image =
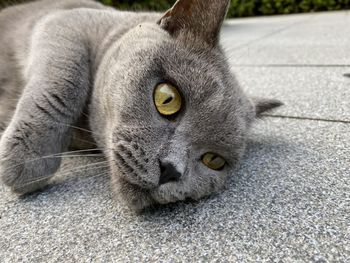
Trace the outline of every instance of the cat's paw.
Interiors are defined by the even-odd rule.
[[[50,179],[59,167],[61,159],[53,155],[49,155],[41,152],[45,152],[45,145],[33,145],[33,142],[24,136],[17,135],[13,136],[5,134],[1,139],[0,144],[0,176],[3,183],[11,188],[13,192],[20,194],[30,193],[41,189],[47,185]]]

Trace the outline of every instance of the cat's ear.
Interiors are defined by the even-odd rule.
[[[258,117],[258,118],[262,116],[262,114],[270,111],[274,109],[283,105],[283,104],[281,101],[273,99],[267,99],[252,97],[254,98],[251,98],[252,101],[255,109],[256,117]]]
[[[181,37],[186,39],[190,38],[207,44],[212,47],[218,43],[220,30],[229,6],[230,0],[178,0],[171,9],[167,11],[163,17],[157,22],[161,27],[170,33],[173,37]]]

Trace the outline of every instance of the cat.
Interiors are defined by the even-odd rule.
[[[252,123],[264,113],[283,104],[277,100],[248,98],[242,90],[230,69],[224,52],[219,41],[220,31],[229,6],[230,0],[179,0],[164,14],[155,13],[119,11],[90,0],[42,0],[5,8],[0,13],[0,128],[4,130],[0,143],[0,173],[3,183],[19,194],[25,194],[44,188],[61,164],[60,154],[72,147],[89,150],[91,145],[102,151],[108,162],[113,189],[125,204],[134,210],[141,210],[156,204],[164,204],[186,199],[196,200],[219,191],[244,153],[246,138]],[[78,139],[94,143],[85,145],[80,144]]]

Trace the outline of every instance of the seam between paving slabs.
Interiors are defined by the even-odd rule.
[[[254,45],[271,36],[273,36],[283,32],[294,27],[298,25],[314,19],[318,16],[317,15],[313,15],[305,19],[292,23],[284,27],[278,29],[266,34],[259,38],[254,39],[236,47],[231,49],[227,49],[228,52],[232,53],[251,46]]]
[[[273,114],[275,115],[269,114],[265,114],[261,115],[264,117],[273,118],[287,119],[302,120],[317,121],[328,122],[337,123],[350,124],[350,120],[346,120],[328,119],[319,118],[307,117],[290,116],[286,115],[279,115]]]
[[[229,64],[233,67],[247,67],[262,68],[266,67],[267,68],[276,68],[283,67],[281,68],[288,67],[307,68],[319,68],[317,67],[324,68],[330,67],[333,68],[345,68],[350,67],[350,64],[333,64],[329,65],[321,64]],[[348,74],[344,74],[345,77],[350,77],[350,73]]]

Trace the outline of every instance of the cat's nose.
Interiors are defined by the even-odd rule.
[[[181,173],[177,171],[174,165],[170,163],[166,162],[165,163],[161,162],[160,163],[160,170],[161,172],[159,181],[159,185],[174,181],[178,181],[180,179],[181,175]]]

